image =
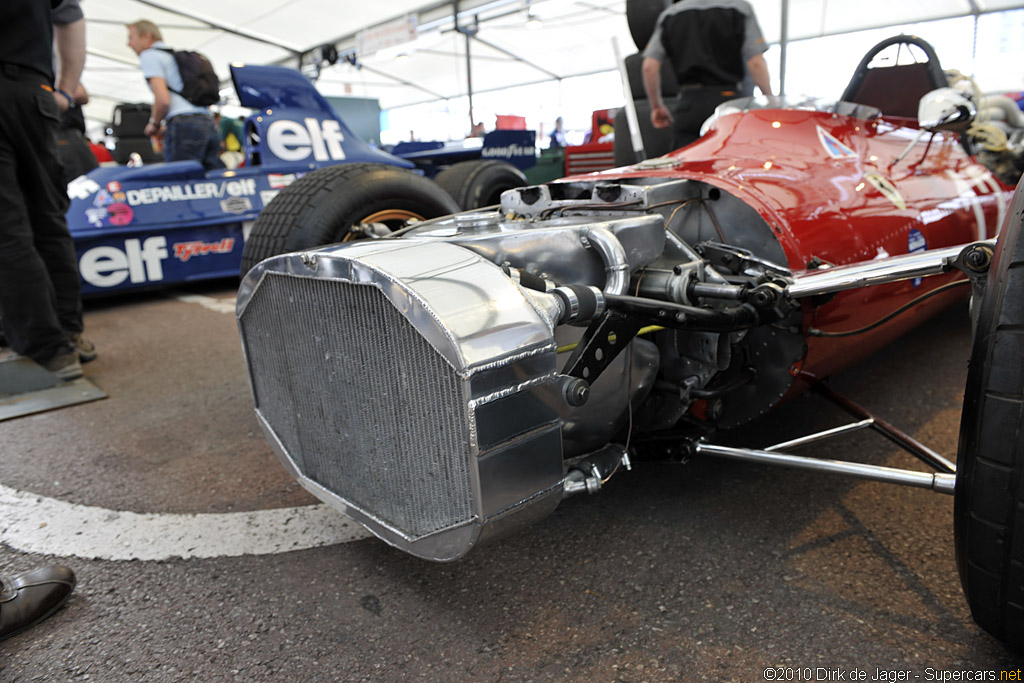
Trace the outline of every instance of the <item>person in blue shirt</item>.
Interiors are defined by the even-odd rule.
[[[556,119],[555,124],[550,136],[549,148],[559,148],[567,146],[563,125],[563,120],[560,116]]]
[[[219,158],[220,137],[209,108],[192,104],[179,94],[184,85],[171,49],[163,40],[159,29],[152,21],[140,20],[128,25],[128,46],[139,55],[141,71],[155,97],[150,119],[143,132],[146,136],[162,138],[165,161],[194,160],[201,162],[206,169],[224,168]]]

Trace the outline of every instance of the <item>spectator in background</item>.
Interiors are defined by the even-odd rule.
[[[243,141],[244,137],[243,128],[243,119],[228,117],[221,117],[218,123],[218,130],[222,145],[223,151],[241,153],[243,150]]]
[[[550,135],[549,148],[559,148],[567,146],[563,124],[563,120],[560,116],[555,119],[554,128]]]
[[[674,148],[686,146],[699,138],[702,125],[719,104],[737,96],[748,73],[763,95],[772,95],[768,67],[762,54],[768,49],[751,6],[746,0],[682,0],[666,8],[659,17],[654,31],[643,53],[642,71],[645,90],[651,105],[651,124],[658,129],[673,126]],[[669,112],[662,99],[660,68],[666,58],[670,62],[680,88],[680,99],[675,113]]]
[[[97,142],[89,140],[88,144],[92,153],[99,164],[102,164],[106,162],[115,162],[107,147]]]
[[[213,116],[217,126],[220,142],[220,159],[228,169],[235,169],[244,162],[244,151],[243,140],[244,136],[242,119],[222,116],[218,113]]]
[[[166,161],[197,159],[207,169],[224,168],[220,158],[220,138],[209,108],[194,105],[177,93],[182,91],[184,84],[170,47],[163,42],[160,30],[154,23],[147,20],[140,20],[128,25],[128,46],[139,55],[141,71],[155,97],[151,116],[144,130],[145,136],[162,138]]]

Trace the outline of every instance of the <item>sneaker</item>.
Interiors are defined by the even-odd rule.
[[[43,364],[43,367],[64,381],[69,381],[77,379],[83,376],[83,371],[76,352],[74,351],[63,352],[58,354],[48,362]]]
[[[74,347],[80,362],[85,363],[92,361],[97,357],[95,345],[90,341],[84,338],[81,333],[68,335],[68,339]]]

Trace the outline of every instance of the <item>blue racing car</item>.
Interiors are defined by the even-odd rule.
[[[496,203],[502,190],[526,184],[521,168],[532,163],[533,131],[494,131],[477,150],[418,150],[405,159],[369,146],[352,133],[327,102],[301,73],[280,66],[231,66],[231,74],[241,104],[256,111],[245,122],[245,163],[237,169],[207,171],[195,160],[130,167],[100,167],[70,182],[67,222],[76,247],[84,296],[212,278],[236,276],[262,259],[280,253],[396,229],[411,222]],[[303,185],[319,199],[314,208],[292,194],[282,203],[270,204],[276,195],[296,179],[314,173]],[[295,216],[317,211],[316,230],[296,228]],[[485,150],[509,150],[507,160],[488,155]],[[331,194],[331,202],[322,202],[323,193]]]

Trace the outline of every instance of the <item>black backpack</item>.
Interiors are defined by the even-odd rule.
[[[184,50],[180,51],[163,48],[158,48],[173,55],[183,83],[182,91],[168,89],[183,97],[192,104],[198,106],[209,106],[216,103],[220,100],[219,87],[219,80],[208,58],[198,52]]]

